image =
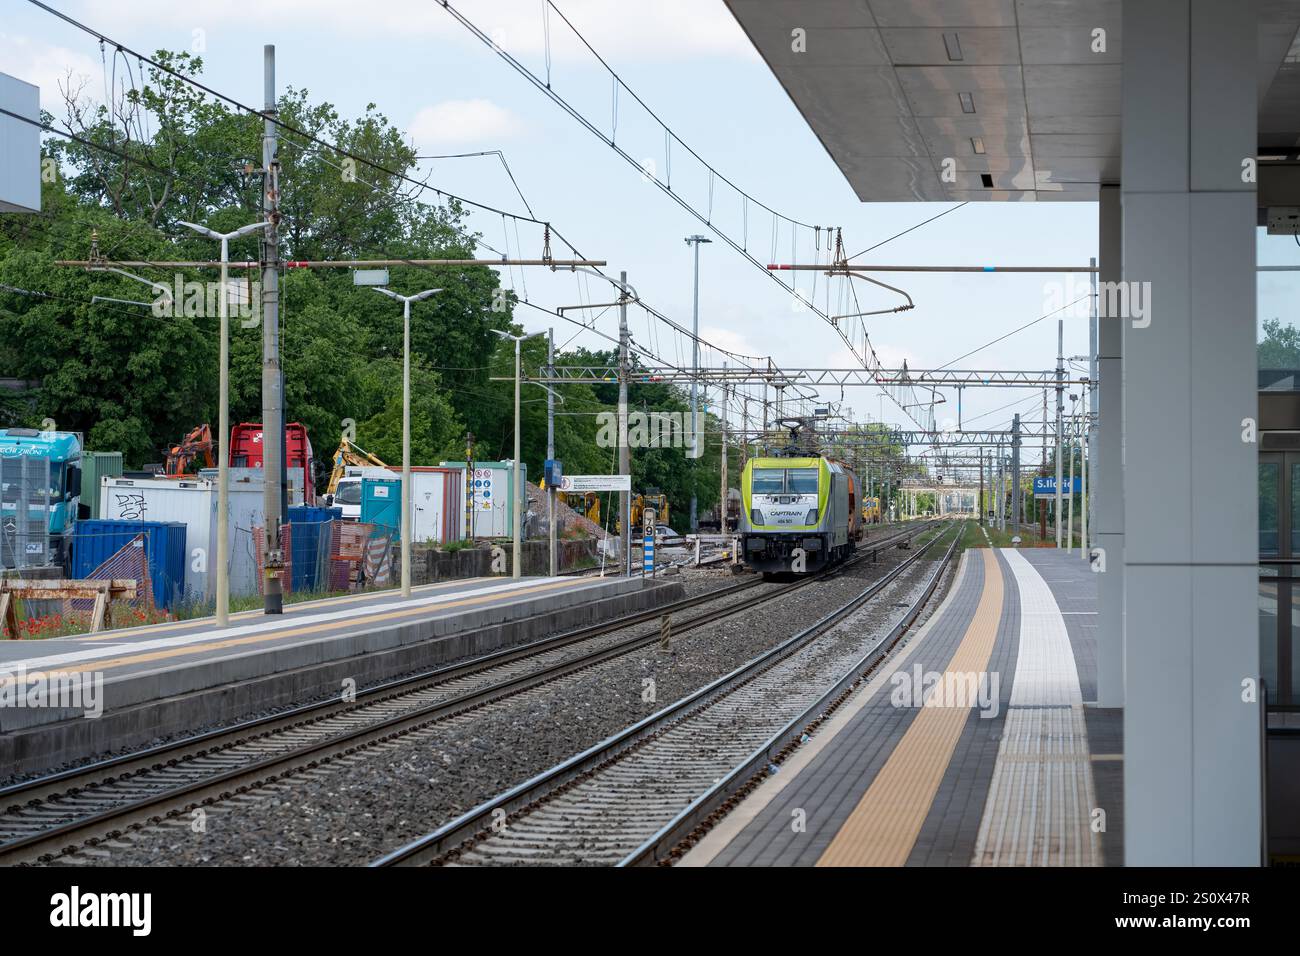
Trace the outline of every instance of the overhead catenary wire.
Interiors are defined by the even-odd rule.
[[[112,44],[116,50],[136,57],[138,62],[148,64],[156,70],[176,78],[210,96],[227,103],[239,110],[269,121],[278,128],[303,139],[321,149],[327,149],[372,169],[381,174],[413,186],[419,191],[432,191],[437,197],[457,202],[487,212],[534,224],[543,226],[578,257],[582,254],[562,233],[548,222],[530,215],[526,216],[515,213],[453,193],[414,178],[403,172],[391,169],[376,161],[300,128],[276,115],[268,116],[264,110],[257,109],[151,57],[145,55],[40,0],[27,0],[33,5],[96,39],[101,44]],[[90,147],[116,152],[119,157],[162,175],[175,175],[153,165],[112,149],[41,124],[36,124],[55,134],[66,135]],[[532,81],[537,82],[537,78],[528,70],[507,54],[448,4],[443,5],[455,16]],[[775,221],[778,217],[790,223],[792,229],[796,226],[810,229],[814,227],[779,213],[745,193],[727,178],[717,173],[719,178],[755,204],[772,213]],[[733,240],[704,219],[695,209],[670,190],[670,195],[681,205],[706,224],[726,242],[734,248],[740,249]],[[547,89],[547,94],[551,96],[576,118],[595,133],[601,135],[587,120]],[[692,149],[668,130],[674,139],[704,165],[712,170]],[[615,75],[617,85],[622,85],[642,107],[648,109],[642,100]],[[746,257],[762,270],[767,271],[762,263],[745,253]],[[552,9],[572,28],[561,12],[551,4]],[[636,163],[620,149],[620,153],[630,162]],[[655,116],[655,121],[666,129],[666,125]],[[655,183],[662,189],[664,185],[655,179]],[[18,116],[24,121],[33,122],[24,117]],[[666,365],[672,364],[656,358]]]
[[[40,0],[27,0],[31,4],[105,43],[134,56],[156,69],[188,84],[208,95],[227,103],[246,113],[267,120],[277,127],[301,137],[321,147],[328,148],[378,172],[455,201],[491,213],[504,215],[542,226],[550,226],[547,222],[533,217],[510,212],[488,204],[476,201],[424,183],[405,173],[388,168],[374,160],[317,136],[276,116],[268,116],[264,110],[257,109],[155,59],[139,52]],[[551,225],[551,232],[577,255],[577,250]]]
[[[851,261],[867,253],[875,250],[891,242],[947,215],[969,204],[969,201],[963,201],[935,215],[865,249],[848,257],[845,261]]]
[[[581,125],[608,145],[631,166],[645,172],[642,164],[575,107],[495,41],[486,33],[446,0],[439,0],[441,6],[477,38]],[[765,265],[749,253],[746,248],[710,221],[711,216],[699,210],[656,176],[647,176],[648,180],[735,250],[785,290],[785,282],[768,271]],[[616,85],[623,87],[662,128],[669,129],[617,75],[555,6],[550,7],[558,14],[613,78]],[[739,195],[749,195],[720,174],[674,134],[672,138],[694,156],[703,166],[725,182]],[[782,214],[749,196],[751,201],[772,213],[775,226],[777,218],[811,231],[813,226]],[[825,315],[813,305],[811,309],[825,319]]]
[[[1069,308],[1079,302],[1092,297],[1090,292],[1070,302],[1004,334],[937,367],[932,371],[937,371],[947,368],[1016,334]]]

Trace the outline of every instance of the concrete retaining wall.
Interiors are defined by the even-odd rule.
[[[416,623],[378,625],[357,633],[222,659],[134,674],[104,681],[104,715],[94,720],[46,709],[0,709],[0,776],[49,770],[71,761],[143,747],[161,738],[191,734],[210,725],[232,722],[268,710],[340,694],[344,679],[352,679],[360,689],[408,672],[428,669],[682,599],[684,591],[678,582],[643,586],[638,579],[615,579],[595,593],[583,589]]]
[[[439,551],[414,545],[412,549],[412,583],[416,585],[452,579],[487,576],[491,574],[491,546],[483,546],[450,552]],[[594,565],[599,560],[595,539],[557,541],[557,563],[559,571]],[[547,575],[550,571],[547,541],[526,541],[521,543],[523,576]],[[509,575],[513,549],[509,541],[501,545],[505,558],[505,574]]]

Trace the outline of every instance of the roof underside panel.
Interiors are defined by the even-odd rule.
[[[1100,183],[1118,181],[1120,169],[1121,0],[725,0],[735,16],[862,201],[968,200],[1027,201],[1095,201]],[[1272,150],[1300,147],[1300,4],[1292,0],[1260,0],[1260,146]]]

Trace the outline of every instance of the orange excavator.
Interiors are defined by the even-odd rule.
[[[167,451],[163,477],[183,477],[196,474],[200,467],[215,467],[216,461],[214,453],[215,444],[210,426],[204,423],[190,431],[179,444],[171,446]]]

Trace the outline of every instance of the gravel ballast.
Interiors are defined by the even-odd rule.
[[[207,808],[201,833],[188,815],[80,853],[68,862],[125,865],[353,865],[367,862],[588,747],[747,662],[848,600],[911,553],[890,548],[874,566],[868,560],[745,612],[676,637],[670,651],[643,649],[383,744],[328,763]],[[882,635],[914,600],[946,546],[946,539],[856,614],[817,640],[832,654],[846,641],[861,643],[865,634]],[[728,568],[683,571],[689,589],[727,586],[737,580]]]

